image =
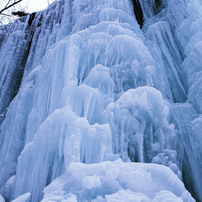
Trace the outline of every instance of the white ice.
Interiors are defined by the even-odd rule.
[[[202,199],[201,168],[201,132],[202,126],[201,81],[202,13],[202,7],[199,0],[187,1],[164,0],[160,6],[157,1],[150,0],[146,1],[140,0],[140,4],[144,15],[144,25],[142,31],[134,16],[132,1],[128,0],[73,0],[61,0],[55,2],[46,10],[19,19],[13,24],[0,26],[0,131],[0,193],[7,201],[82,201],[86,200],[97,201],[195,201],[185,188],[184,183],[196,199]]]

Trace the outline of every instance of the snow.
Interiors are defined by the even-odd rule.
[[[107,161],[97,164],[91,164],[75,163],[71,164],[66,172],[45,188],[43,202],[47,201],[62,200],[70,200],[71,194],[79,201],[143,201],[161,201],[162,199],[168,201],[194,201],[189,193],[185,189],[183,184],[173,172],[168,168],[162,165],[148,164],[123,163],[120,159],[112,162]]]
[[[0,194],[8,201],[100,201],[195,201],[192,196],[198,201],[202,200],[201,167],[202,157],[201,136],[202,123],[201,84],[201,50],[202,44],[201,26],[202,20],[201,11],[202,7],[200,1],[163,1],[160,6],[157,1],[139,1],[144,17],[144,24],[141,30],[134,15],[132,1],[128,0],[78,0],[70,1],[60,0],[53,3],[47,9],[17,20],[12,24],[0,26],[0,118]]]

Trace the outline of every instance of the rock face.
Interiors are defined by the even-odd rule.
[[[25,201],[93,201],[128,200],[139,201],[194,201],[193,197],[198,201],[202,201],[202,142],[201,138],[202,122],[202,85],[202,60],[202,6],[199,0],[192,1],[178,0],[146,0],[133,1],[127,0],[57,0],[45,10],[22,17],[11,24],[0,26],[0,169],[0,193],[6,200]]]

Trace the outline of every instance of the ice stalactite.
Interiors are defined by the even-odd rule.
[[[152,42],[156,43],[160,51],[156,51],[154,57],[159,60],[164,62],[161,64],[164,66],[171,92],[172,92],[172,97],[168,97],[174,102],[185,102],[187,98],[187,82],[186,75],[183,69],[182,63],[184,58],[184,56],[178,45],[179,42],[177,41],[176,40],[171,27],[170,26],[168,22],[164,21],[160,21],[150,26],[145,35],[147,39],[152,41]]]
[[[0,115],[1,113],[0,124],[1,124],[4,118],[6,111],[6,109],[9,105],[18,92],[21,82],[23,75],[26,62],[29,52],[30,51],[26,49],[29,49],[31,42],[32,35],[29,29],[24,30],[25,28],[24,21],[19,23],[21,25],[16,27],[10,26],[4,26],[2,27],[0,32],[4,35],[6,34],[3,33],[9,33],[11,34],[7,37],[2,38],[1,50],[0,48],[1,54],[1,59],[0,57],[1,63],[1,70],[0,75],[1,73],[0,86],[1,86],[0,91],[0,97],[1,101],[0,106]],[[12,41],[13,43],[8,44],[4,41]],[[9,59],[12,58],[12,60]]]
[[[106,201],[114,199],[125,200],[129,199],[134,200],[159,201],[163,200],[192,202],[194,200],[184,186],[180,179],[184,179],[185,184],[196,199],[201,197],[199,192],[201,185],[197,179],[200,175],[200,165],[196,159],[200,158],[200,145],[194,142],[199,140],[200,122],[200,100],[198,96],[199,92],[195,87],[200,80],[195,73],[200,72],[199,63],[195,62],[191,72],[187,66],[193,62],[192,57],[194,51],[195,58],[200,56],[200,46],[197,42],[197,38],[192,37],[192,32],[183,34],[183,27],[187,17],[183,10],[187,5],[185,1],[156,1],[107,0],[89,1],[81,0],[69,1],[61,0],[53,3],[48,9],[32,15],[23,22],[19,20],[7,27],[20,29],[22,34],[15,31],[11,34],[3,34],[0,43],[4,45],[1,50],[4,55],[10,51],[5,47],[14,47],[20,42],[19,37],[28,30],[32,32],[30,40],[25,40],[29,48],[25,51],[26,59],[22,81],[16,96],[10,104],[4,120],[1,126],[0,145],[0,178],[1,194],[8,200],[51,201],[55,200],[90,201]],[[183,6],[181,13],[176,16],[177,6]],[[3,64],[15,63],[15,59],[7,61],[3,59]],[[13,41],[5,39],[13,36],[16,40],[16,45]],[[192,25],[193,16],[187,19]],[[184,177],[187,172],[191,173],[190,177]],[[188,188],[193,185],[194,191]],[[195,44],[193,49],[191,43]],[[181,121],[186,118],[186,122]]]
[[[2,51],[2,66],[1,71],[10,73],[5,75],[1,75],[1,78],[13,82],[3,82],[1,88],[1,94],[2,95],[1,102],[2,108],[5,112],[8,103],[9,107],[5,119],[1,126],[0,146],[1,144],[0,161],[1,168],[0,181],[1,186],[13,175],[16,173],[17,159],[25,144],[31,140],[26,138],[27,124],[32,107],[31,100],[34,98],[33,89],[36,83],[36,75],[39,71],[42,58],[45,53],[46,48],[49,47],[70,30],[70,22],[66,21],[58,32],[56,38],[56,30],[59,25],[63,11],[61,5],[65,2],[61,1],[51,6],[53,7],[40,13],[36,13],[30,27],[29,23],[31,15],[25,19],[20,18],[13,24],[3,26],[2,35],[3,39],[1,51]],[[13,89],[11,83],[16,86],[16,82],[18,69],[22,67],[19,63],[25,55],[27,59],[25,61],[22,82],[16,97],[11,101],[9,93],[7,97],[7,91],[4,93],[3,89],[7,89],[13,94]],[[29,130],[29,134],[36,130],[36,126],[32,125]],[[12,30],[11,34],[4,31],[8,29]],[[69,9],[67,9],[63,15],[68,15]],[[23,46],[19,46],[18,50],[15,44],[23,44]],[[3,51],[3,47],[9,54],[5,55]],[[16,125],[16,127],[6,127],[9,125]],[[64,6],[68,7],[70,3],[66,3]],[[11,80],[11,76],[13,76],[14,80]],[[12,36],[15,40],[11,40]],[[16,50],[18,54],[14,54]],[[7,99],[7,103],[3,101]],[[24,103],[30,103],[25,105]]]
[[[174,106],[174,115],[176,120],[176,124],[179,129],[184,148],[184,153],[182,169],[183,174],[183,178],[185,185],[199,202],[201,199],[201,195],[199,190],[201,190],[201,183],[197,179],[201,178],[200,172],[201,174],[200,164],[201,160],[197,161],[196,159],[200,159],[201,152],[200,147],[198,144],[199,140],[198,139],[200,125],[201,109],[201,105],[199,100],[201,100],[200,91],[201,91],[200,84],[201,77],[200,68],[201,64],[200,59],[202,54],[200,50],[201,44],[201,28],[200,30],[201,22],[201,3],[198,1],[188,3],[184,1],[171,1],[164,4],[166,6],[164,10],[157,15],[145,19],[144,28],[143,28],[146,38],[152,41],[152,43],[159,47],[159,54],[156,50],[153,56],[157,58],[161,57],[164,64],[168,79],[173,98],[168,98],[176,103],[180,102],[184,104]]]

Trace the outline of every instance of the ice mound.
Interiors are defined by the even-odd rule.
[[[114,103],[109,104],[106,111],[108,112],[109,118],[109,122],[112,130],[113,148],[114,153],[117,153],[122,156],[122,158],[126,159],[129,157],[131,161],[146,162],[151,162],[153,157],[158,154],[165,151],[167,149],[172,149],[176,150],[177,144],[178,135],[173,124],[170,121],[170,114],[169,110],[170,104],[162,98],[162,94],[157,90],[151,87],[137,87],[139,88],[129,90],[122,94],[120,98]]]
[[[41,192],[44,187],[56,178],[61,175],[72,162],[77,162],[90,163],[101,162],[105,160],[110,159],[112,154],[111,149],[111,134],[109,126],[96,124],[91,126],[85,118],[79,118],[72,112],[70,107],[68,106],[55,111],[43,122],[43,123],[38,130],[32,142],[26,145],[18,160],[17,172],[14,183],[16,188],[14,192],[14,198],[25,192],[25,183],[27,192],[35,193],[32,197],[32,201],[38,201],[41,196]]]
[[[185,201],[189,202],[194,201],[189,193],[185,189],[183,184],[175,174],[168,168],[162,165],[138,163],[123,163],[120,159],[115,161],[108,161],[97,164],[72,163],[64,174],[56,179],[48,186],[44,190],[44,197],[43,202],[54,201],[101,201],[153,201],[157,202],[158,201]]]

